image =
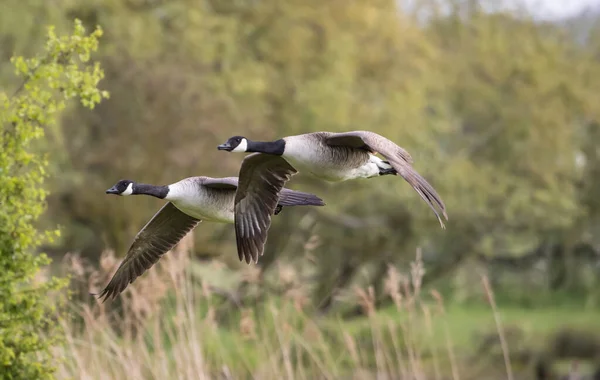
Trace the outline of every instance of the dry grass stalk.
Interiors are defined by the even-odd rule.
[[[400,275],[397,270],[394,266],[388,265],[388,269],[386,278],[384,281],[384,292],[391,297],[391,298],[399,311],[402,307],[402,295],[400,291],[400,285],[401,279]]]
[[[241,312],[241,316],[239,326],[241,336],[245,339],[256,339],[257,336],[255,322],[253,316],[253,310],[245,308]]]
[[[388,329],[390,333],[391,338],[395,354],[395,358],[399,369],[400,378],[405,379],[403,378],[408,378],[408,372],[402,352],[402,351],[397,338],[397,331],[396,326],[393,322],[388,322]]]
[[[319,236],[315,234],[313,234],[303,246],[304,250],[304,255],[303,255],[307,260],[313,264],[315,264],[316,260],[313,254],[314,250],[320,246],[322,242]]]
[[[488,301],[492,309],[497,330],[500,341],[507,373],[507,378],[510,380],[514,379],[510,360],[510,356],[508,346],[505,335],[504,331],[496,305],[493,292],[489,283],[488,277],[486,275],[482,275],[481,277],[484,289],[486,293]]]
[[[360,367],[361,365],[361,361],[358,352],[356,343],[353,337],[346,331],[344,331],[343,334],[344,342],[349,352],[353,362],[356,366],[356,367]]]
[[[223,321],[214,311],[223,295],[215,291],[208,281],[193,281],[189,274],[189,247],[182,246],[167,254],[146,274],[137,279],[116,301],[102,305],[97,302],[78,303],[72,305],[82,327],[82,331],[65,319],[59,320],[67,336],[66,345],[56,348],[55,356],[66,358],[59,366],[58,378],[107,379],[121,379],[125,373],[129,379],[167,378],[190,379],[234,378],[289,379],[337,378],[425,379],[425,372],[422,357],[424,344],[418,332],[426,330],[432,335],[432,320],[444,315],[440,296],[438,308],[442,311],[435,316],[420,301],[421,280],[424,273],[419,253],[406,276],[390,265],[383,292],[393,300],[398,312],[390,317],[376,309],[376,296],[373,287],[355,289],[356,302],[368,316],[363,329],[352,329],[344,322],[332,327],[330,318],[314,319],[303,312],[309,301],[308,290],[292,266],[280,266],[274,280],[281,286],[273,290],[284,297],[266,298],[267,304],[278,305],[266,309],[264,304],[248,306],[242,309],[231,303]],[[103,252],[100,268],[93,268],[73,255],[65,260],[80,288],[88,286],[97,291],[113,273],[119,262],[111,251]],[[254,265],[243,268],[242,284],[264,284],[260,269]],[[446,335],[451,362],[455,365],[448,336]],[[227,321],[233,312],[240,318]],[[435,376],[440,377],[436,363]],[[453,367],[453,378],[459,378]]]
[[[364,314],[370,317],[374,316],[376,308],[375,307],[375,302],[376,300],[373,287],[369,286],[366,291],[361,288],[355,287],[355,293],[358,299],[358,303],[363,310]]]
[[[422,309],[425,322],[426,328],[429,338],[433,341],[434,334],[433,329],[432,319],[431,312],[428,306],[422,304]],[[441,374],[439,366],[437,347],[431,343],[430,348],[432,355],[435,379],[437,380],[441,379]]]
[[[411,262],[411,278],[413,289],[413,294],[414,298],[418,298],[421,287],[422,281],[423,275],[424,277],[425,272],[422,260],[422,252],[420,247],[417,248],[416,257],[415,261]]]
[[[431,290],[431,294],[437,303],[438,310],[438,314],[440,315],[443,322],[447,353],[450,360],[451,369],[452,375],[453,380],[458,380],[459,378],[458,370],[454,354],[453,347],[453,343],[449,333],[449,329],[446,320],[443,318],[445,314],[445,310],[443,300],[443,298],[440,293],[435,290]]]

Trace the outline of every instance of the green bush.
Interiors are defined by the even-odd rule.
[[[98,63],[90,63],[90,54],[98,48],[98,38],[103,34],[99,28],[87,36],[80,21],[76,19],[73,35],[57,37],[53,28],[49,27],[44,54],[34,58],[13,57],[12,62],[16,69],[16,74],[23,79],[20,87],[10,93],[0,93],[0,124],[2,128],[0,136],[0,377],[4,379],[43,379],[52,378],[53,369],[48,352],[60,337],[52,329],[52,305],[48,297],[51,291],[64,286],[65,280],[53,278],[49,280],[37,281],[42,266],[49,264],[49,259],[43,254],[35,255],[35,250],[42,242],[50,240],[58,235],[58,231],[47,231],[43,233],[36,230],[36,221],[45,209],[45,200],[47,193],[44,189],[44,180],[47,175],[48,159],[35,147],[34,142],[44,137],[44,128],[56,122],[61,112],[71,98],[79,98],[84,106],[92,108],[109,94],[98,89],[97,85],[104,75]]]

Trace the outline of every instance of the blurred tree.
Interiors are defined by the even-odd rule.
[[[468,238],[475,240],[474,252],[484,255],[505,254],[521,256],[548,241],[568,242],[567,235],[581,215],[576,186],[581,177],[576,165],[576,158],[579,148],[578,132],[582,121],[590,117],[590,110],[597,99],[588,97],[589,79],[582,73],[590,62],[573,40],[566,38],[559,28],[525,19],[518,19],[506,14],[491,14],[472,9],[434,21],[427,30],[443,50],[444,60],[453,64],[442,67],[448,90],[440,95],[447,100],[451,110],[452,127],[440,146],[454,159],[448,167],[449,204],[455,219],[463,219],[475,233]]]
[[[596,37],[574,40],[555,25],[480,7],[478,1],[418,0],[419,15],[408,15],[392,0],[258,2],[170,0],[141,1],[95,0],[84,2],[58,0],[62,12],[89,25],[103,24],[107,31],[100,53],[111,98],[91,112],[81,109],[65,114],[61,133],[52,135],[60,181],[52,181],[47,222],[60,221],[68,227],[57,251],[80,250],[92,257],[106,247],[116,247],[122,254],[137,231],[159,207],[160,201],[143,197],[105,200],[97,195],[122,177],[146,182],[169,183],[189,175],[236,176],[241,157],[217,152],[214,146],[235,133],[262,139],[321,130],[369,129],[386,136],[407,149],[415,159],[415,167],[434,185],[448,206],[450,220],[447,230],[440,230],[432,213],[413,190],[399,178],[381,178],[330,185],[298,174],[288,186],[318,193],[328,204],[321,210],[294,209],[275,218],[261,266],[268,271],[276,260],[288,260],[318,272],[314,298],[324,305],[332,303],[331,290],[358,282],[378,285],[388,263],[407,264],[418,246],[423,247],[427,284],[450,273],[468,259],[481,258],[485,263],[528,256],[533,252],[556,252],[542,260],[552,260],[559,289],[576,277],[568,258],[582,242],[597,246],[598,216],[595,207],[598,162],[594,150],[594,123],[598,122],[599,67]],[[199,255],[218,257],[238,267],[231,226],[207,225],[195,231]],[[318,234],[321,244],[312,252],[315,262],[308,264],[304,258],[306,239]],[[17,46],[25,46],[24,33],[15,35]],[[584,157],[585,164],[577,164],[577,157]]]
[[[431,129],[418,128],[420,104],[425,104],[425,93],[410,89],[428,80],[423,64],[403,61],[402,55],[410,55],[426,63],[432,53],[416,27],[389,14],[394,2],[363,3],[345,6],[322,3],[317,4],[266,2],[258,6],[231,5],[226,9],[210,3],[208,7],[176,1],[134,9],[124,2],[104,2],[90,12],[91,5],[80,5],[105,25],[110,25],[106,48],[107,84],[113,99],[102,104],[93,115],[83,116],[76,114],[65,120],[66,150],[70,157],[64,168],[73,173],[71,181],[62,181],[56,196],[56,210],[66,210],[65,215],[77,215],[77,220],[87,219],[91,229],[105,228],[108,244],[124,249],[134,232],[150,215],[150,208],[141,205],[156,205],[156,200],[130,200],[101,205],[92,192],[72,191],[86,184],[99,191],[121,177],[135,175],[137,179],[149,182],[170,182],[187,175],[235,175],[241,157],[211,154],[218,142],[232,133],[242,133],[262,138],[322,129],[371,128],[396,139],[405,135],[412,145],[431,140],[418,134]],[[351,189],[362,189],[363,194],[385,195],[385,186],[394,183],[404,189],[402,194],[416,203],[419,199],[403,182],[343,184],[345,200],[336,207],[358,208],[348,201],[357,194]],[[147,27],[146,38],[154,42],[151,48],[138,50],[139,37],[123,30],[124,25],[155,22],[157,17],[176,21]],[[436,225],[423,204],[415,204],[414,211],[431,226]],[[398,118],[414,120],[415,128],[397,129]],[[327,185],[313,184],[315,191],[327,191]],[[359,52],[364,48],[371,50],[367,55]],[[72,14],[83,14],[84,10],[74,10]],[[79,128],[83,119],[88,128]],[[127,212],[117,212],[123,206]]]
[[[6,64],[0,64],[0,88],[17,85],[17,79],[13,74],[13,66],[9,64],[12,56],[17,55],[32,56],[42,48],[46,32],[44,25],[55,25],[58,33],[67,32],[71,25],[63,20],[64,10],[61,6],[62,0],[52,5],[34,0],[3,0],[2,5],[4,12],[0,12],[0,62]]]
[[[393,139],[411,151],[417,162],[416,167],[444,194],[444,184],[429,175],[442,167],[435,142],[444,124],[437,118],[425,118],[425,110],[431,103],[429,92],[440,91],[441,78],[430,72],[440,57],[417,25],[398,10],[394,1],[324,2],[289,2],[267,1],[252,5],[234,2],[214,2],[200,3],[181,0],[136,7],[126,2],[85,3],[74,7],[71,14],[89,16],[107,26],[108,33],[105,47],[106,85],[113,96],[92,114],[72,114],[64,121],[64,150],[69,156],[62,171],[72,174],[57,185],[52,212],[60,214],[91,232],[102,229],[104,236],[71,228],[70,248],[89,248],[88,255],[98,254],[99,240],[123,250],[158,205],[155,199],[130,199],[99,203],[96,195],[121,177],[132,177],[140,181],[167,183],[189,175],[236,175],[241,157],[216,152],[215,146],[231,134],[244,134],[259,139],[320,130],[371,129]],[[416,244],[433,230],[438,233],[435,218],[411,188],[397,177],[329,185],[299,175],[289,185],[320,193],[328,203],[325,220],[319,224],[318,234],[324,237],[326,254],[315,255],[324,278],[347,257],[354,257],[346,273],[349,280],[365,262],[378,261],[380,267],[406,253],[411,257]],[[278,215],[262,264],[267,269],[276,257],[303,255],[303,242],[288,244],[290,227],[297,224],[303,209]],[[205,226],[196,233],[206,250],[226,254],[232,265],[236,260],[230,227]],[[346,220],[360,220],[360,228],[349,228]],[[325,294],[331,289],[324,287],[318,293]]]
[[[65,107],[69,99],[77,97],[85,107],[91,108],[107,95],[96,88],[103,75],[98,64],[90,64],[90,54],[96,50],[102,32],[99,28],[87,36],[80,22],[76,21],[73,35],[57,37],[53,28],[49,29],[44,54],[30,59],[17,56],[12,59],[17,73],[22,79],[22,84],[12,93],[0,93],[0,123],[2,130],[0,137],[0,256],[0,374],[7,379],[33,379],[52,378],[53,367],[49,360],[49,351],[57,338],[50,324],[54,307],[47,300],[48,293],[64,284],[61,280],[53,278],[45,282],[36,281],[36,277],[41,275],[40,268],[50,262],[46,255],[32,255],[33,250],[43,242],[56,236],[59,231],[50,231],[45,234],[38,232],[34,226],[45,207],[46,191],[42,184],[47,175],[48,162],[44,154],[33,148],[35,142],[44,136],[44,128],[56,122],[58,115]]]

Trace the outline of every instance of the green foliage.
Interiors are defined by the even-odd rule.
[[[448,136],[448,152],[454,159],[453,176],[448,180],[454,183],[452,202],[459,201],[453,206],[462,210],[459,217],[477,225],[482,232],[481,240],[476,244],[481,252],[491,255],[499,251],[521,252],[534,246],[539,238],[548,232],[570,227],[579,213],[575,188],[577,177],[575,159],[577,126],[586,104],[593,102],[581,91],[587,86],[582,77],[573,76],[573,70],[586,62],[569,40],[560,37],[558,30],[549,30],[528,20],[523,21],[502,15],[474,12],[465,23],[458,22],[458,16],[438,21],[431,26],[430,32],[443,48],[444,59],[454,63],[443,68],[448,91],[444,95],[451,108],[451,115],[455,122]]]
[[[45,254],[34,255],[36,248],[57,236],[59,231],[37,232],[35,223],[44,210],[47,193],[44,187],[44,180],[47,176],[48,159],[32,145],[44,136],[44,128],[55,123],[70,98],[79,98],[84,107],[93,108],[107,93],[97,88],[98,83],[104,76],[99,64],[90,62],[90,54],[98,49],[98,39],[103,33],[99,28],[87,36],[81,22],[76,21],[72,35],[58,37],[51,26],[48,31],[44,54],[34,58],[13,57],[12,62],[18,76],[22,78],[22,85],[11,94],[0,93],[0,124],[2,128],[0,140],[0,375],[6,379],[35,379],[52,378],[52,367],[48,361],[48,351],[58,337],[52,332],[51,313],[54,307],[47,302],[48,293],[64,285],[66,281],[54,278],[44,282],[36,281],[42,266],[49,264],[49,258]],[[44,331],[44,339],[39,336]]]
[[[49,170],[60,170],[59,180],[52,182],[46,224],[62,223],[66,227],[55,252],[80,251],[87,257],[96,257],[107,246],[123,254],[134,235],[159,207],[161,201],[146,198],[99,200],[95,191],[76,191],[82,187],[103,189],[124,177],[155,183],[169,183],[189,175],[236,176],[241,156],[217,154],[214,146],[235,133],[261,140],[319,130],[369,129],[388,137],[407,149],[415,159],[415,168],[435,187],[447,205],[450,218],[447,230],[440,230],[431,212],[412,189],[399,178],[385,177],[328,186],[301,173],[288,184],[292,188],[315,192],[325,199],[328,206],[317,210],[293,209],[274,219],[265,253],[259,264],[267,270],[275,260],[289,259],[306,268],[305,241],[318,234],[314,256],[320,294],[361,281],[379,284],[388,262],[404,263],[420,245],[428,266],[427,280],[451,273],[468,258],[484,261],[500,255],[521,258],[555,244],[560,268],[576,243],[598,246],[598,159],[597,147],[600,94],[599,32],[590,33],[585,42],[568,37],[558,25],[478,6],[479,1],[415,1],[417,8],[430,15],[425,22],[388,0],[342,2],[264,0],[258,4],[230,1],[163,0],[150,2],[109,0],[85,2],[61,0],[45,6],[10,0],[21,13],[33,12],[45,21],[76,14],[88,26],[100,23],[107,30],[99,55],[107,76],[103,83],[113,98],[90,112],[82,107],[64,113],[61,123],[52,129],[46,146],[55,149]],[[238,266],[231,226],[208,224],[195,231],[197,254],[221,258],[233,267]],[[36,25],[0,24],[0,35],[12,36],[19,51],[26,50]],[[11,81],[0,74],[2,84]]]

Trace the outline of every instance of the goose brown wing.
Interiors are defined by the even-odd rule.
[[[273,215],[279,199],[279,194],[285,184],[297,172],[283,157],[267,154],[256,153],[248,156],[244,159],[240,168],[238,189],[236,193],[234,220],[239,261],[245,260],[248,264],[252,261],[257,262],[259,257],[263,254],[265,244]]]
[[[445,204],[432,186],[412,167],[413,160],[408,152],[390,140],[378,134],[368,131],[354,131],[343,133],[333,133],[325,139],[326,143],[333,146],[346,146],[360,149],[364,149],[372,153],[379,153],[384,156],[396,171],[398,175],[402,176],[415,190],[434,212],[443,229],[445,228],[440,213],[448,220]]]
[[[238,177],[226,177],[224,178],[207,178],[203,180],[202,185],[210,188],[221,189],[236,190],[238,186]]]
[[[107,285],[98,295],[104,301],[109,298],[114,298],[118,295],[131,283],[157,262],[164,254],[170,250],[190,231],[201,221],[182,212],[169,202],[160,209],[153,217],[137,234],[126,256]]]

